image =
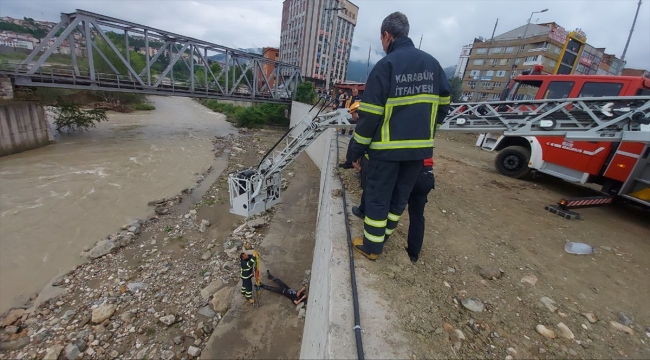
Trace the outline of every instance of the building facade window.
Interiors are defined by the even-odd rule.
[[[470,74],[472,77],[476,77],[480,76],[481,72],[480,70],[472,70],[471,69]]]
[[[499,60],[497,59],[490,59],[490,65],[495,65],[497,64]]]
[[[506,71],[504,70],[499,70],[498,72],[497,70],[496,77],[504,77],[506,73]]]
[[[483,65],[484,61],[483,59],[475,59],[473,62],[474,65]]]
[[[502,47],[494,47],[496,48],[491,48],[490,51],[491,54],[500,54],[502,51]]]
[[[490,77],[494,76],[494,72],[493,70],[489,70],[486,72],[486,76],[489,77]]]
[[[524,51],[525,47],[525,45],[520,45],[518,49],[518,53],[520,53]]]
[[[499,61],[499,65],[507,65],[509,63],[510,59],[500,59]]]
[[[486,54],[487,52],[487,48],[480,48],[476,49],[476,54]]]

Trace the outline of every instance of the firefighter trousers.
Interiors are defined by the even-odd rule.
[[[365,187],[365,210],[363,246],[365,252],[378,255],[382,253],[385,237],[390,236],[395,229],[406,206],[411,192],[423,167],[423,160],[405,161],[380,161],[370,159],[367,164],[368,170]]]
[[[252,280],[252,276],[246,279],[242,278],[242,285],[241,292],[246,298],[247,299],[251,299],[252,297],[252,287],[253,289]]]
[[[407,243],[407,253],[413,258],[417,259],[421,250],[423,242],[425,226],[424,211],[426,205],[429,192],[435,187],[435,181],[433,173],[429,167],[429,170],[420,172],[415,185],[408,200],[409,225]]]

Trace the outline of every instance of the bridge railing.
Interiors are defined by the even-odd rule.
[[[299,68],[261,56],[134,23],[81,10],[74,13],[61,15],[61,20],[29,55],[21,63],[2,70],[10,72],[18,85],[68,88],[216,98],[235,99],[254,101],[286,102],[290,101],[301,78]]]

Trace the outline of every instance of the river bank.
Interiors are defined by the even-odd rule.
[[[173,197],[149,202],[156,214],[142,221],[133,221],[124,225],[122,230],[85,249],[84,255],[94,259],[51,281],[30,306],[12,309],[1,317],[0,359],[28,358],[79,358],[83,352],[82,358],[161,358],[166,359],[199,357],[210,335],[238,298],[239,253],[241,249],[256,250],[265,235],[267,226],[274,216],[270,213],[243,224],[242,219],[229,213],[227,179],[227,173],[255,164],[282,133],[276,130],[240,130],[239,134],[218,138],[217,154],[228,163],[222,168],[215,168],[193,189]]]
[[[232,134],[236,130],[224,120],[224,116],[207,109],[188,98],[168,97],[149,97],[157,109],[153,111],[124,114],[110,112],[106,121],[89,131],[70,134],[57,134],[55,143],[44,147],[0,158],[0,255],[0,314],[12,306],[21,305],[41,289],[52,277],[81,263],[79,252],[85,246],[89,246],[132,220],[145,218],[154,211],[146,203],[156,198],[173,196],[183,189],[192,187],[210,167],[225,166],[225,161],[215,157],[215,136]]]

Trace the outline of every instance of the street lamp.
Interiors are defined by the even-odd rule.
[[[544,9],[540,11],[536,11],[532,12],[529,18],[526,26],[525,31],[522,37],[522,39],[525,43],[525,38],[527,34],[528,29],[531,21],[534,14],[539,13],[543,13],[548,11],[548,9]],[[511,73],[510,78],[514,78],[513,71],[517,66],[514,62],[514,59],[513,61],[513,64],[511,68]]]
[[[526,33],[527,35],[528,28],[532,19],[533,15],[536,13],[543,13],[549,10],[547,9],[542,9],[544,10],[532,12],[528,20],[525,31],[522,37],[522,39],[525,39]]]
[[[326,84],[325,88],[329,91],[330,79],[333,74],[332,72],[334,68],[333,64],[331,62],[331,51],[332,37],[330,34],[330,41],[328,42],[327,57],[327,62],[326,67],[327,65],[326,76]],[[334,11],[345,10],[345,7],[335,7],[331,8],[325,8],[324,11]],[[333,25],[331,33],[336,34],[336,28],[337,24],[338,16],[335,16],[335,20]],[[332,22],[330,18],[329,23]]]

